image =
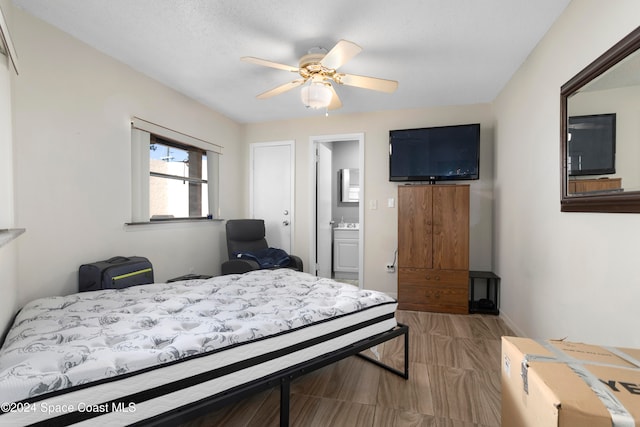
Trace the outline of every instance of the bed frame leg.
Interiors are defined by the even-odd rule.
[[[403,377],[406,379],[410,378],[409,377],[409,339],[408,328],[404,334],[404,373]]]
[[[409,341],[408,328],[406,325],[398,324],[400,326],[398,327],[399,335],[404,335],[404,370],[402,371],[394,368],[383,363],[376,359],[370,357],[361,353],[357,353],[356,355],[388,371],[405,379],[409,379]]]
[[[280,393],[280,427],[289,427],[290,398],[290,379],[287,377],[281,380]]]

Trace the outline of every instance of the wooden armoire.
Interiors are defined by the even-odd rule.
[[[398,187],[398,309],[468,314],[469,250],[469,185],[406,185]]]

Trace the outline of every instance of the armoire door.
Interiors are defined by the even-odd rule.
[[[408,268],[433,268],[432,221],[432,188],[428,186],[401,186],[397,189],[399,193],[398,200],[398,266]]]
[[[433,186],[433,268],[444,270],[468,270],[469,262],[469,186],[455,185]]]

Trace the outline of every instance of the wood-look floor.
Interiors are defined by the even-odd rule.
[[[454,315],[398,310],[396,318],[410,327],[410,379],[405,380],[362,359],[354,356],[306,375],[291,383],[291,426],[364,426],[386,427],[401,426],[446,427],[500,427],[500,371],[501,335],[514,335],[499,317],[487,315]],[[183,427],[209,426],[277,426],[279,422],[279,389],[272,389],[184,424]],[[402,370],[404,356],[402,338],[397,338],[376,348],[384,362]]]

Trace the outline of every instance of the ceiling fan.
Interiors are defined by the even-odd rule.
[[[266,99],[304,85],[308,82],[310,83],[303,87],[301,93],[303,102],[308,108],[333,110],[340,108],[342,104],[332,84],[333,83],[390,93],[394,92],[398,85],[397,81],[337,72],[337,69],[361,52],[362,48],[355,43],[345,40],[340,40],[327,54],[324,49],[318,48],[301,57],[298,67],[291,66],[249,56],[242,57],[241,60],[247,62],[291,72],[298,73],[300,78],[276,87],[258,95],[257,99]]]

